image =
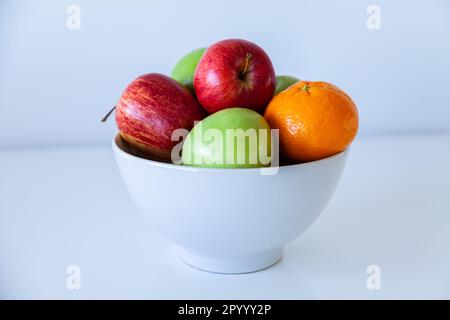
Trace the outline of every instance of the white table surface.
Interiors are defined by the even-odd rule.
[[[284,258],[276,265],[264,271],[242,275],[224,275],[208,273],[191,268],[179,260],[172,244],[149,227],[131,202],[118,173],[110,147],[10,149],[0,151],[0,298],[125,298],[148,299],[260,299],[337,298],[450,298],[450,135],[442,135],[361,137],[353,144],[344,174],[332,201],[314,225],[285,248]],[[70,264],[81,267],[81,290],[68,290],[66,269]],[[381,269],[381,290],[369,290],[366,285],[368,265],[378,265]]]

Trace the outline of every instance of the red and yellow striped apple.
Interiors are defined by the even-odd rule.
[[[174,80],[162,74],[153,73],[139,76],[126,87],[116,106],[116,122],[122,137],[133,146],[155,158],[167,161],[170,160],[171,149],[179,142],[171,140],[172,132],[176,129],[185,129],[190,130],[193,126],[195,121],[201,120],[204,116],[204,112],[192,94],[185,88]]]

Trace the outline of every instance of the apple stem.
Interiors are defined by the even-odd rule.
[[[244,76],[246,73],[250,64],[251,58],[252,60],[252,55],[251,53],[247,53],[245,58],[245,62],[244,67],[240,74],[242,76]]]
[[[106,121],[112,113],[116,108],[116,106],[114,106],[101,120],[101,122],[106,122]]]

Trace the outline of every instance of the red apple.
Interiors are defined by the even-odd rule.
[[[121,135],[125,140],[140,150],[158,159],[169,160],[172,148],[179,142],[171,140],[172,132],[176,129],[183,128],[189,130],[193,127],[195,121],[199,121],[204,117],[204,113],[197,101],[189,91],[174,80],[161,74],[151,73],[139,77],[130,83],[124,91],[116,106],[116,114],[115,118]]]
[[[213,113],[222,109],[233,107],[245,107],[258,111],[264,108],[273,97],[276,83],[276,79],[274,69],[268,55],[257,45],[248,41],[239,39],[230,39],[217,42],[208,48],[199,62],[194,75],[194,85],[196,96],[200,103],[209,113]]]

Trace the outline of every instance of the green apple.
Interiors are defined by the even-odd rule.
[[[171,73],[171,77],[183,85],[194,94],[193,79],[194,75],[197,65],[206,49],[207,48],[200,48],[190,52],[181,58],[174,67]]]
[[[276,87],[274,95],[276,95],[282,91],[286,89],[290,86],[299,81],[301,81],[297,78],[292,76],[285,75],[281,75],[276,77]]]
[[[182,161],[184,165],[189,165],[199,167],[228,168],[253,168],[269,166],[271,158],[271,138],[270,127],[264,118],[258,113],[252,110],[245,108],[227,108],[210,115],[197,123],[187,136],[184,142],[182,152]]]

